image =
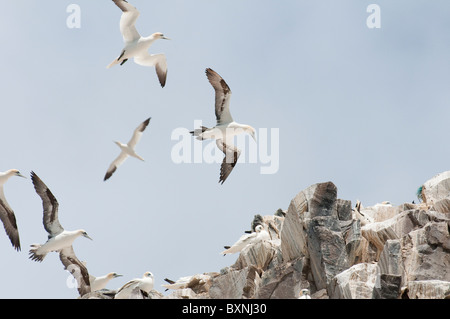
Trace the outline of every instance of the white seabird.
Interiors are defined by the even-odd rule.
[[[270,239],[270,235],[269,234],[264,228],[261,224],[255,227],[255,232],[253,232],[249,234],[242,235],[237,242],[230,247],[229,246],[225,246],[226,250],[225,250],[220,254],[227,255],[225,254],[230,254],[242,251],[247,245],[254,244],[261,241]]]
[[[8,203],[4,194],[3,186],[7,181],[10,177],[15,176],[26,178],[16,169],[11,169],[4,172],[0,172],[0,220],[2,221],[5,231],[11,242],[14,248],[18,251],[21,249],[20,245],[20,241],[18,229],[14,212]]]
[[[243,133],[248,133],[256,142],[255,130],[252,126],[238,123],[233,120],[229,108],[231,95],[231,91],[228,85],[220,75],[208,67],[206,73],[208,79],[215,91],[215,104],[216,126],[212,128],[208,128],[203,126],[199,129],[189,132],[198,138],[198,140],[211,139],[215,139],[218,147],[224,154],[225,156],[221,166],[219,183],[223,184],[235,166],[241,153],[241,151],[235,146],[232,143],[233,136]]]
[[[91,288],[92,292],[100,290],[105,288],[109,281],[115,278],[123,276],[114,272],[111,272],[107,274],[106,275],[97,277],[92,275],[93,274],[89,274],[89,281]],[[86,267],[87,267],[87,263],[84,261],[81,263]]]
[[[43,223],[45,230],[49,233],[48,240],[43,245],[39,244],[32,244],[29,253],[29,258],[35,261],[41,262],[49,252],[54,251],[60,252],[60,258],[64,265],[71,263],[77,264],[80,269],[85,266],[78,260],[73,252],[72,245],[76,238],[82,236],[92,240],[88,235],[85,230],[81,229],[73,231],[65,230],[61,225],[58,219],[58,202],[50,190],[34,172],[31,172],[31,178],[37,193],[41,198],[43,203]],[[87,282],[89,285],[89,279],[87,276]]]
[[[145,272],[142,278],[136,278],[128,282],[119,289],[116,294],[114,299],[129,299],[136,290],[145,292],[147,294],[153,289],[154,285],[154,275],[150,272]]]
[[[206,284],[205,283],[212,278],[211,277],[210,275],[202,274],[197,274],[197,275],[181,277],[176,281],[171,280],[167,278],[163,279],[169,284],[163,284],[162,287],[166,288],[166,290],[170,289],[177,290],[175,289],[180,289],[189,288],[194,286]]]
[[[312,299],[310,295],[310,291],[307,289],[302,289],[299,294],[299,298],[297,299]]]
[[[119,57],[113,60],[107,67],[108,68],[120,63],[122,65],[130,58],[134,57],[135,63],[145,66],[155,66],[156,72],[161,86],[164,87],[166,82],[167,72],[167,64],[165,54],[149,54],[148,51],[153,42],[159,39],[169,39],[161,33],[157,32],[147,37],[142,37],[136,29],[135,25],[136,21],[139,16],[139,11],[125,0],[112,0],[123,12],[120,21],[120,30],[122,34],[125,45]]]
[[[97,277],[90,275],[89,278],[91,286],[91,291],[95,291],[100,290],[105,288],[109,281],[115,278],[123,276],[114,272],[112,272],[102,276]]]
[[[128,156],[134,157],[144,161],[144,159],[135,152],[135,147],[141,138],[144,131],[149,123],[151,118],[148,118],[135,129],[133,134],[127,145],[117,141],[113,141],[121,148],[121,152],[117,158],[111,163],[105,175],[104,180],[105,181],[110,178],[119,166],[126,160]]]

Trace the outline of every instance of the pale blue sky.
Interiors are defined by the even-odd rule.
[[[3,46],[0,55],[1,119],[0,134],[2,149],[0,172],[14,167],[26,175],[32,170],[47,184],[59,201],[61,224],[68,229],[84,228],[94,240],[78,239],[73,246],[79,258],[86,261],[90,272],[96,276],[115,271],[125,276],[110,282],[107,288],[116,288],[149,270],[155,274],[155,288],[163,293],[163,279],[216,271],[235,262],[237,255],[223,257],[220,253],[224,245],[232,244],[249,227],[254,214],[271,215],[279,208],[287,209],[291,200],[298,192],[315,183],[332,181],[337,185],[339,198],[362,202],[365,207],[388,199],[396,205],[414,200],[417,187],[436,174],[449,169],[450,69],[450,3],[443,1],[293,1],[229,0],[157,1],[129,0],[142,12],[136,26],[144,36],[159,31],[173,40],[156,42],[149,52],[166,54],[169,69],[166,87],[160,88],[154,69],[127,62],[123,67],[105,68],[121,51],[122,41],[118,25],[121,12],[110,0],[46,1],[24,0],[4,3],[0,15],[0,24]],[[223,185],[218,185],[220,164],[174,164],[171,159],[171,132],[180,126],[192,130],[195,120],[202,120],[205,126],[214,126],[214,92],[204,73],[206,67],[214,69],[226,80],[232,90],[231,111],[236,121],[260,128],[280,128],[280,168],[276,175],[260,175],[260,164],[239,163]],[[0,298],[76,298],[78,292],[65,286],[68,277],[56,253],[52,253],[40,264],[28,259],[29,244],[46,242],[47,234],[42,225],[42,203],[29,180],[13,178],[5,186],[6,197],[16,213],[23,251],[14,252],[4,231],[0,230]],[[136,149],[146,162],[129,158],[106,183],[102,181],[106,170],[119,151],[113,140],[127,142],[136,126],[151,115],[152,120]],[[81,29],[68,29],[66,8],[71,2],[81,6]],[[375,2],[381,7],[381,29],[368,29],[366,7]]]

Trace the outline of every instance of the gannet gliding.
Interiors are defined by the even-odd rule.
[[[208,128],[204,126],[191,132],[190,133],[197,137],[198,140],[211,139],[215,139],[218,147],[224,154],[225,156],[221,165],[219,183],[223,184],[235,166],[241,153],[241,151],[235,146],[232,143],[233,136],[247,132],[256,142],[255,130],[252,126],[238,123],[234,121],[230,113],[229,107],[231,95],[231,91],[228,85],[220,75],[208,67],[206,73],[208,79],[215,91],[215,104],[216,126],[212,128]]]
[[[128,143],[126,144],[117,141],[113,141],[120,147],[121,151],[119,155],[110,165],[104,177],[104,181],[108,180],[120,165],[126,160],[128,156],[134,157],[144,161],[144,159],[135,152],[135,147],[149,123],[151,118],[148,118],[137,127]]]
[[[125,45],[119,57],[113,60],[107,67],[107,69],[117,64],[123,65],[129,58],[134,58],[135,63],[145,66],[155,66],[156,72],[161,86],[164,87],[166,82],[167,72],[167,64],[165,54],[149,54],[148,51],[153,42],[159,39],[169,39],[161,33],[157,32],[147,37],[142,37],[136,29],[135,25],[136,21],[139,16],[139,11],[125,0],[112,0],[123,12],[120,21],[120,30],[122,34]]]

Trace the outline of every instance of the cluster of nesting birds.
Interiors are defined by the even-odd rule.
[[[65,269],[69,271],[77,281],[79,294],[83,295],[92,291],[103,289],[110,280],[122,275],[111,273],[97,278],[89,275],[86,264],[78,259],[72,246],[73,242],[80,236],[91,239],[83,229],[73,231],[65,230],[59,222],[58,217],[58,202],[51,191],[35,172],[31,172],[31,179],[36,192],[42,200],[43,206],[43,225],[48,234],[48,240],[43,244],[32,244],[29,253],[29,258],[41,263],[49,252],[58,252]],[[223,184],[230,174],[237,162],[241,152],[231,141],[234,135],[248,133],[256,142],[255,129],[248,125],[239,124],[233,120],[229,108],[231,93],[230,88],[220,75],[208,67],[206,73],[208,79],[215,91],[215,104],[216,126],[212,128],[201,127],[192,131],[191,134],[200,140],[215,139],[217,146],[225,155],[221,165],[219,183]],[[122,11],[120,22],[120,29],[125,45],[119,56],[112,61],[107,67],[111,67],[117,64],[123,65],[131,57],[139,65],[155,67],[157,76],[162,87],[166,85],[167,69],[166,58],[164,54],[149,54],[148,50],[152,43],[159,39],[169,39],[161,33],[157,32],[148,37],[142,37],[136,29],[135,24],[140,12],[125,0],[112,0]],[[6,200],[2,186],[13,176],[25,177],[17,169],[11,169],[5,172],[0,172],[0,219],[13,246],[18,252],[21,248],[18,229],[14,212]],[[110,164],[104,177],[104,181],[108,180],[122,163],[130,156],[143,160],[135,151],[135,147],[152,118],[148,118],[138,126],[127,144],[114,142],[120,147],[121,151],[117,158]],[[128,282],[117,291],[115,298],[128,298],[136,293],[147,293],[153,289],[154,275],[150,272],[145,272],[142,278],[137,278]],[[269,239],[269,234],[260,226],[256,226],[255,231],[244,235],[231,247],[227,247],[223,254],[227,254],[239,252],[246,246],[259,241]]]

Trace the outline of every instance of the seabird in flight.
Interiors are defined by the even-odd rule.
[[[161,33],[157,32],[147,37],[142,37],[136,29],[135,25],[136,21],[139,16],[139,11],[125,0],[112,0],[123,12],[120,21],[120,30],[122,34],[125,45],[119,57],[113,60],[107,67],[107,69],[117,64],[123,65],[129,58],[134,58],[135,63],[145,66],[154,66],[161,86],[164,87],[166,82],[167,70],[167,64],[165,54],[149,54],[148,51],[153,42],[159,39],[169,39]]]
[[[0,219],[2,222],[7,235],[9,238],[14,248],[18,251],[21,249],[20,245],[20,241],[18,229],[14,212],[8,203],[4,194],[3,186],[7,181],[10,177],[15,176],[26,178],[16,169],[11,169],[4,172],[0,172]]]
[[[135,152],[135,147],[141,138],[144,131],[149,123],[151,118],[148,118],[135,129],[133,135],[127,144],[122,143],[117,141],[113,141],[120,147],[121,151],[119,155],[110,165],[104,177],[104,181],[108,180],[120,165],[126,160],[128,156],[134,157],[144,161],[144,159]]]
[[[268,232],[266,231],[262,225],[257,225],[254,232],[247,234],[242,235],[237,242],[230,247],[231,246],[226,246],[223,248],[227,249],[220,253],[226,256],[226,254],[230,254],[242,251],[246,246],[252,244],[265,240],[269,240],[270,236]]]
[[[235,166],[241,153],[241,151],[235,146],[232,143],[233,136],[243,133],[248,133],[256,142],[255,130],[252,126],[238,123],[233,120],[229,108],[231,95],[231,91],[228,85],[220,75],[208,67],[206,73],[208,79],[215,91],[215,104],[216,126],[212,128],[208,128],[203,126],[199,129],[189,132],[193,135],[196,136],[198,140],[211,139],[215,139],[217,147],[223,152],[225,156],[221,165],[220,176],[219,183],[223,184]]]
[[[150,272],[145,272],[142,278],[136,278],[128,282],[119,289],[116,294],[114,299],[129,299],[136,290],[141,291],[147,294],[153,289],[154,283],[154,275]]]
[[[67,268],[69,265],[73,264],[81,269],[85,266],[78,260],[73,252],[72,245],[76,238],[82,236],[92,240],[88,235],[85,230],[81,229],[73,231],[65,230],[61,225],[58,219],[58,202],[50,190],[34,172],[31,172],[31,178],[35,189],[37,193],[41,198],[43,203],[43,224],[45,229],[48,233],[48,240],[43,245],[39,244],[32,244],[29,253],[29,258],[35,261],[41,262],[49,252],[54,251],[60,252],[60,259]],[[85,283],[89,284],[89,278],[84,276]]]

